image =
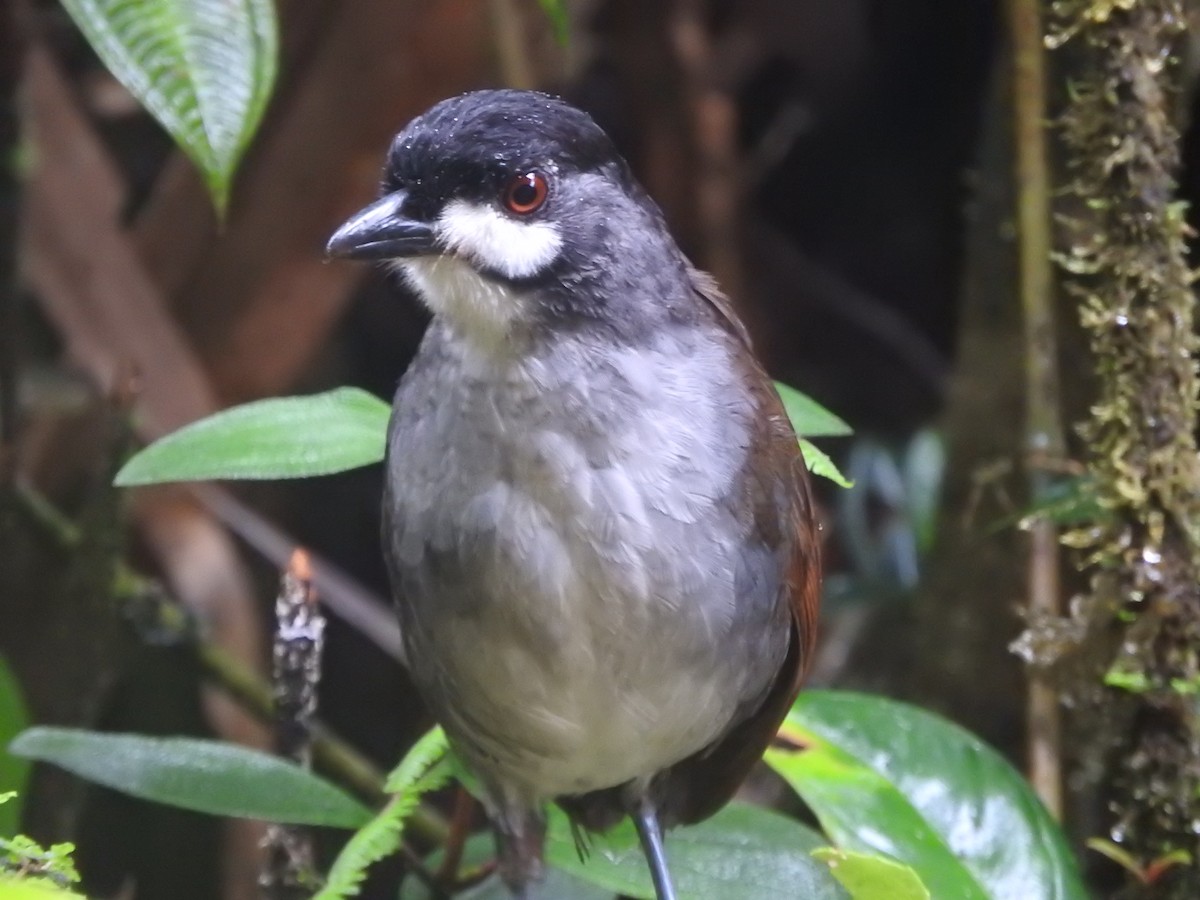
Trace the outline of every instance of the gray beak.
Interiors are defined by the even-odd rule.
[[[403,191],[396,191],[383,197],[351,217],[332,235],[326,246],[326,253],[329,257],[351,259],[384,259],[410,257],[436,252],[432,231],[428,224],[403,216],[402,209],[407,194]]]

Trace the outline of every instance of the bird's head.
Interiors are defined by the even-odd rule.
[[[400,131],[389,148],[381,198],[345,222],[328,241],[327,254],[338,258],[381,260],[400,271],[432,311],[468,337],[489,341],[508,337],[517,330],[598,320],[614,322],[637,311],[629,308],[632,296],[660,296],[670,306],[670,283],[678,284],[686,263],[667,232],[659,211],[634,180],[606,134],[583,112],[556,98],[530,91],[492,90],[469,93],[440,102]]]

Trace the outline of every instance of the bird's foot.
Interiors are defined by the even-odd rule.
[[[536,894],[535,885],[542,880],[544,873],[543,850],[546,831],[546,819],[541,811],[525,811],[496,816],[494,820],[499,874],[516,900],[532,900]]]

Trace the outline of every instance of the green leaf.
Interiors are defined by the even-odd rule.
[[[24,788],[28,778],[30,765],[27,761],[12,755],[6,749],[11,739],[26,727],[28,720],[17,682],[4,660],[0,656],[0,797],[14,791],[19,795],[0,803],[0,837],[11,836],[17,833],[21,816],[21,804],[19,794]]]
[[[36,727],[23,732],[10,746],[10,751],[19,756],[55,764],[82,777],[136,797],[209,814],[260,819],[284,823],[349,828],[361,827],[370,817],[370,811],[336,787],[308,771],[269,754],[222,742],[183,738],[160,738],[123,734],[106,734],[66,728]]]
[[[417,741],[388,777],[385,786],[385,791],[390,794],[400,794],[408,792],[439,762],[449,754],[449,746],[445,735],[441,727],[434,727]]]
[[[15,873],[28,881],[63,887],[79,882],[80,878],[72,857],[76,846],[70,842],[55,843],[46,849],[26,835],[16,835],[8,839],[0,838],[0,874]]]
[[[839,417],[806,395],[783,383],[776,381],[775,386],[783,403],[786,412],[797,434],[805,438],[833,436],[845,436],[853,433],[853,429]]]
[[[614,895],[612,891],[589,884],[555,867],[549,867],[543,880],[538,884],[535,896],[549,898],[556,900],[613,900]],[[512,900],[512,894],[498,876],[492,876],[469,890],[455,895],[455,900]],[[427,893],[423,895],[412,895],[427,897],[431,896]],[[407,895],[402,895],[402,900],[407,900]]]
[[[800,439],[799,444],[806,465],[813,474],[826,478],[844,488],[851,488],[855,484],[844,476],[833,462],[830,457],[806,439]]]
[[[152,114],[201,170],[219,215],[224,215],[234,172],[261,119],[275,80],[278,51],[278,31],[273,0],[63,0],[64,6],[108,69]]]
[[[551,865],[534,892],[535,896],[549,900],[613,900],[614,895],[612,891],[589,884]],[[460,880],[469,880],[480,875],[488,867],[494,867],[495,860],[494,839],[490,832],[472,835],[465,843],[458,873]],[[454,895],[455,900],[512,900],[512,894],[495,872],[471,887]],[[430,886],[418,877],[410,875],[402,883],[398,900],[436,900]],[[423,861],[426,871],[439,872],[443,856],[440,849],[428,855]]]
[[[261,400],[228,409],[191,424],[155,442],[132,457],[118,473],[114,483],[121,486],[214,479],[268,479],[309,477],[340,472],[380,461],[384,455],[389,407],[375,396],[355,388],[340,388],[322,394]]]
[[[992,749],[961,728],[920,709],[880,697],[833,691],[813,691],[801,695],[780,732],[801,749],[768,751],[767,762],[788,781],[815,812],[828,836],[843,850],[884,854],[913,868],[934,897],[961,900],[1020,897],[1024,900],[1083,900],[1086,896],[1075,862],[1060,831],[1019,773]]]
[[[454,769],[448,754],[448,745],[441,727],[431,730],[418,741],[388,778],[386,790],[394,795],[379,813],[351,837],[334,862],[324,886],[313,900],[336,900],[357,895],[370,865],[398,851],[402,843],[405,824],[417,805],[421,796],[442,786],[451,779]]]
[[[832,874],[849,892],[853,900],[930,900],[931,895],[915,871],[910,867],[878,855],[849,852],[829,847],[814,850],[811,856],[829,865]]]
[[[802,897],[806,900],[847,900],[847,895],[824,866],[811,858],[810,852],[825,843],[820,836],[793,820],[764,808],[734,803],[699,825],[674,830],[667,835],[666,848],[668,864],[681,900],[774,900],[781,897]],[[583,880],[617,893],[651,900],[655,897],[644,858],[632,824],[626,821],[607,834],[594,837],[587,860],[580,861],[566,815],[556,808],[551,814],[546,851],[547,862]]]
[[[567,9],[564,0],[539,0],[539,4],[551,23],[555,39],[561,46],[566,46],[569,38],[569,19]]]

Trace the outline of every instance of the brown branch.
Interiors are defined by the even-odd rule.
[[[323,599],[325,606],[359,631],[385,653],[401,664],[405,663],[401,633],[396,617],[384,600],[334,564],[310,551],[309,557],[313,573],[313,580]],[[229,491],[212,484],[193,487],[193,493],[208,510],[230,530],[266,559],[278,567],[284,567],[297,546],[293,538],[263,516],[243,503]]]
[[[678,63],[684,78],[684,93],[688,106],[697,164],[694,187],[703,243],[703,264],[710,270],[727,294],[745,309],[745,284],[741,255],[741,217],[743,185],[738,177],[737,112],[733,98],[719,87],[715,79],[713,46],[706,24],[704,5],[700,0],[675,0],[668,27]]]
[[[1047,471],[1038,465],[1037,459],[1060,459],[1066,454],[1060,407],[1051,255],[1050,190],[1045,143],[1045,87],[1043,31],[1039,12],[1040,0],[1008,0],[1009,29],[1012,42],[1016,198],[1018,231],[1019,288],[1024,320],[1026,389],[1025,464],[1032,498],[1041,497],[1050,482]],[[1062,816],[1061,721],[1057,691],[1043,676],[1031,670],[1028,689],[1028,760],[1031,781],[1040,798],[1055,817]],[[1031,524],[1027,579],[1027,615],[1031,621],[1057,618],[1061,613],[1059,578],[1059,545],[1056,525],[1041,517]]]

